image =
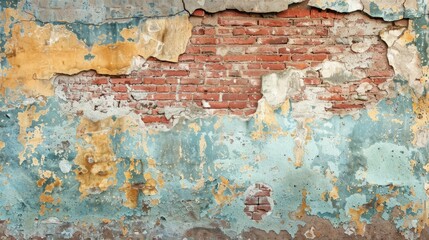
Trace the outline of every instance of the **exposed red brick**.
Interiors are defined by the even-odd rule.
[[[263,19],[259,20],[259,25],[263,26],[276,27],[287,27],[292,25],[292,21],[291,20],[283,19]]]
[[[257,25],[257,20],[251,19],[239,19],[241,18],[234,19],[222,17],[220,17],[218,21],[219,25],[224,26],[252,26]]]
[[[266,74],[285,70],[287,68],[305,69],[309,67],[319,67],[321,62],[330,59],[337,60],[340,55],[352,54],[350,43],[336,42],[339,29],[332,26],[347,26],[347,19],[343,18],[343,14],[311,8],[304,4],[291,5],[289,9],[274,15],[255,14],[229,10],[212,14],[199,9],[192,13],[195,24],[185,53],[179,56],[179,63],[161,61],[153,57],[148,58],[142,70],[134,71],[132,75],[112,77],[94,74],[85,76],[87,80],[83,79],[70,83],[61,83],[70,101],[80,101],[89,97],[98,98],[105,96],[113,96],[118,105],[132,108],[148,123],[170,123],[163,116],[164,108],[168,106],[179,106],[184,107],[192,105],[205,106],[214,114],[228,114],[244,116],[255,113],[258,103],[261,98],[261,77]],[[322,80],[317,72],[305,71],[304,83],[309,90],[314,87],[326,89],[316,97],[321,101],[333,104],[329,111],[341,113],[353,109],[360,109],[383,98],[385,93],[376,86],[391,79],[394,73],[385,56],[387,48],[377,35],[369,36],[366,28],[372,19],[363,16],[353,22],[356,34],[352,38],[361,36],[372,37],[376,41],[368,51],[374,55],[374,64],[358,70],[366,74],[366,78],[336,86]],[[373,85],[372,89],[366,93],[366,101],[356,99],[357,94],[356,90],[363,81]],[[256,203],[255,218],[259,218],[261,212],[267,211],[268,207]],[[307,99],[303,93],[292,97],[293,102]],[[154,105],[145,105],[148,101]],[[245,214],[253,216],[253,212]]]

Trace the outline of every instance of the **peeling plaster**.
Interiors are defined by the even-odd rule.
[[[262,12],[260,13],[269,12],[277,12],[282,11],[288,9],[288,5],[295,3],[301,2],[304,0],[270,0],[262,1],[254,0],[242,2],[238,1],[228,0],[197,0],[199,1],[191,0],[184,0],[184,3],[187,10],[192,13],[197,9],[203,9],[209,12],[217,12],[222,11],[228,9],[236,9],[240,11],[251,12]]]

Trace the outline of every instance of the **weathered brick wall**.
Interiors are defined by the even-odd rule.
[[[163,113],[166,107],[186,107],[196,104],[214,114],[228,114],[247,116],[255,113],[261,94],[261,76],[274,72],[280,72],[290,67],[306,70],[304,81],[307,92],[313,91],[318,100],[330,103],[328,110],[339,113],[362,108],[385,97],[386,93],[381,86],[392,78],[393,72],[386,59],[386,47],[378,35],[380,30],[392,24],[380,20],[372,19],[360,13],[346,15],[315,9],[311,9],[304,5],[298,5],[277,14],[251,14],[234,11],[227,11],[211,14],[198,9],[191,18],[194,26],[186,52],[180,56],[178,63],[163,62],[156,59],[147,59],[142,69],[127,76],[114,77],[97,75],[91,72],[58,83],[68,101],[83,102],[96,98],[113,96],[115,107],[132,107],[145,123],[170,123]],[[341,82],[323,81],[317,68],[325,61],[345,62],[351,73],[359,78],[352,81]],[[292,102],[305,100],[308,96],[303,92],[293,97]],[[368,46],[361,49],[359,44]]]

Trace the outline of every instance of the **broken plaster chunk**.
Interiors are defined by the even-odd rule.
[[[390,65],[393,67],[395,74],[402,76],[406,80],[408,81],[408,85],[412,88],[414,92],[418,97],[422,95],[424,90],[424,85],[419,81],[423,76],[419,54],[418,50],[414,42],[414,34],[404,28],[395,29],[385,30],[380,33],[382,40],[385,41],[388,46],[387,55],[388,60]]]
[[[284,103],[287,98],[292,96],[297,93],[301,92],[304,84],[302,79],[304,75],[303,72],[292,68],[290,68],[285,71],[280,73],[273,73],[266,75],[262,76],[262,93],[264,97],[271,106],[277,108]]]
[[[363,10],[363,6],[361,2],[361,0],[353,0],[343,1],[340,3],[334,1],[320,0],[310,0],[308,4],[310,6],[316,7],[325,10],[325,9],[329,9],[340,12],[352,12],[360,10]]]
[[[356,90],[358,94],[363,95],[367,92],[371,90],[373,87],[372,85],[367,82],[364,82],[363,84],[362,82]]]
[[[222,11],[228,9],[235,9],[240,11],[264,13],[265,12],[277,12],[282,11],[288,9],[288,6],[293,3],[303,2],[303,0],[248,0],[244,1],[228,0],[184,0],[184,3],[186,10],[192,13],[197,9],[203,9],[209,12],[217,12]]]
[[[320,73],[323,80],[331,84],[336,85],[345,83],[351,81],[357,80],[357,79],[350,71],[346,69],[345,64],[344,64],[340,62],[330,61],[326,61],[321,64],[320,69]]]

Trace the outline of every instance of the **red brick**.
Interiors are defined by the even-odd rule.
[[[259,63],[248,63],[247,65],[247,69],[261,69],[261,64]]]
[[[249,95],[249,100],[256,100],[257,101],[261,99],[263,95],[261,94],[253,94]]]
[[[227,70],[231,68],[231,66],[230,65],[217,63],[212,63],[214,64],[206,64],[206,69],[205,69],[206,71],[217,70]]]
[[[176,95],[175,94],[165,93],[161,93],[157,94],[149,94],[147,97],[147,99],[160,100],[174,100],[176,99]]]
[[[258,221],[262,220],[262,218],[264,214],[259,212],[253,212],[252,215],[252,220]]]
[[[198,62],[219,62],[223,59],[222,58],[221,56],[213,55],[201,55],[199,56],[195,56],[195,61]]]
[[[328,87],[327,90],[328,91],[332,93],[342,93],[342,87],[340,86],[330,86],[332,87]]]
[[[204,77],[213,78],[218,78],[225,77],[227,75],[226,72],[227,71],[205,71],[203,74]]]
[[[229,88],[224,86],[212,87],[211,85],[210,87],[206,86],[198,86],[196,90],[198,92],[211,92],[209,93],[218,92],[225,92],[229,91]]]
[[[334,26],[334,20],[332,19],[322,19],[321,22],[322,26],[325,26],[330,27]]]
[[[331,18],[329,19],[337,18],[337,14],[335,12],[327,11],[319,10],[321,9],[312,8],[311,11],[311,18]]]
[[[216,45],[218,42],[219,41],[215,38],[211,37],[192,37],[190,40],[192,44],[201,45]]]
[[[192,14],[192,16],[202,17],[205,16],[205,11],[201,9],[196,9]]]
[[[124,85],[115,85],[117,86],[113,86],[112,89],[113,91],[118,92],[127,92],[127,87]]]
[[[232,93],[257,93],[261,92],[261,88],[259,87],[242,86],[231,86],[229,91]]]
[[[255,77],[259,78],[263,75],[265,75],[271,72],[268,70],[250,70],[243,73],[243,75],[250,77]]]
[[[289,38],[289,42],[288,43],[292,45],[319,45],[323,44],[325,40],[318,38]]]
[[[291,60],[291,56],[289,55],[259,55],[261,56],[256,56],[256,61],[274,62],[278,62],[287,61]]]
[[[345,51],[345,47],[343,46],[333,46],[325,47],[315,46],[317,47],[313,47],[310,51],[312,53],[324,53],[329,54],[336,53],[340,53]]]
[[[164,116],[145,116],[143,117],[142,118],[142,119],[144,123],[169,123],[169,120]]]
[[[195,35],[215,35],[216,33],[216,31],[214,27],[202,26],[197,26],[192,29],[192,34]]]
[[[230,55],[228,56],[224,56],[224,61],[231,61],[240,62],[255,61],[255,56],[251,55]]]
[[[269,37],[267,38],[260,38],[258,39],[258,43],[263,44],[284,44],[288,43],[289,39],[286,37]]]
[[[192,93],[188,93],[184,94],[177,94],[176,99],[183,100],[193,100],[194,98],[194,94]]]
[[[218,20],[218,24],[222,26],[252,26],[257,25],[257,20],[251,19],[234,19],[222,17],[221,16]]]
[[[233,101],[235,102],[229,102],[229,108],[234,109],[242,109],[247,108],[247,102],[239,102]]]
[[[289,28],[273,28],[271,31],[271,35],[276,36],[294,36],[301,35],[302,29],[300,28],[291,28],[287,27]]]
[[[121,93],[123,94],[115,94],[114,97],[115,100],[128,100],[128,94]]]
[[[260,19],[259,21],[259,25],[263,26],[276,27],[287,27],[292,25],[292,21],[291,20],[279,19]]]
[[[189,75],[189,71],[185,70],[164,70],[164,72],[167,77],[170,76],[187,76]]]
[[[248,99],[248,95],[246,94],[239,94],[235,93],[237,94],[231,93],[233,94],[223,94],[222,99],[225,101],[233,101],[242,100],[246,100]]]
[[[270,212],[272,209],[271,205],[267,205],[269,204],[265,205],[259,205],[257,206],[257,210],[259,210],[265,212]]]
[[[304,83],[307,85],[318,85],[322,83],[320,79],[318,78],[304,78]]]
[[[223,44],[236,45],[250,45],[255,43],[256,42],[256,38],[252,37],[245,38],[239,37],[225,37],[221,40]]]
[[[269,35],[270,33],[270,29],[268,28],[246,28],[245,30],[245,34],[250,35]]]
[[[202,100],[215,101],[219,101],[219,93],[197,93],[195,94],[194,95],[194,99]]]
[[[216,47],[204,46],[203,45],[200,49],[201,54],[215,54],[216,52]]]
[[[218,27],[217,30],[217,34],[220,35],[232,35],[233,29],[231,28],[226,28]]]
[[[234,36],[235,35],[245,35],[246,33],[245,29],[243,28],[234,28],[232,32]]]
[[[387,78],[371,78],[372,82],[377,85],[385,82],[389,79]]]
[[[269,190],[261,190],[257,192],[257,194],[256,192],[254,196],[261,197],[267,197],[271,196],[271,191]]]
[[[228,102],[208,102],[210,106],[211,109],[221,109],[228,108],[229,104]]]
[[[295,53],[307,53],[309,48],[305,47],[289,46],[287,47],[283,47],[278,49],[278,51],[280,54]]]
[[[342,101],[346,100],[343,96],[336,94],[335,95],[325,96],[319,96],[318,99],[328,101]]]
[[[261,64],[262,69],[277,70],[284,70],[285,68],[285,64],[281,63],[265,63]]]
[[[109,78],[105,77],[98,77],[92,81],[92,84],[100,85],[103,84],[107,84],[109,80]]]
[[[134,78],[111,78],[111,80],[110,80],[112,84],[138,84],[142,83],[142,79]]]
[[[394,73],[393,70],[375,70],[371,69],[367,71],[368,76],[373,77],[393,77]]]
[[[268,201],[268,197],[264,196],[262,197],[257,198],[259,199],[258,204],[261,205],[268,205],[271,203]]]
[[[163,78],[143,78],[143,83],[146,84],[163,84],[165,83],[165,79]]]
[[[258,205],[259,203],[259,199],[257,197],[251,196],[247,196],[245,200],[245,205]]]
[[[296,19],[298,20],[294,20],[294,25],[300,27],[313,26],[317,26],[321,25],[321,20],[313,19]]]
[[[291,59],[294,61],[322,61],[328,58],[328,55],[324,54],[301,54],[297,55],[292,55]]]
[[[310,17],[310,8],[306,7],[292,7],[284,11],[278,13],[277,16],[283,18],[297,18],[306,17]]]
[[[189,85],[185,85],[187,86],[180,86],[180,92],[195,92],[197,88],[197,86]]]
[[[179,59],[179,62],[194,61],[195,59],[194,55],[185,54],[181,54],[183,55],[180,55],[178,61]]]
[[[329,32],[328,29],[324,28],[317,28],[315,32],[316,35],[321,36],[328,36]]]
[[[170,86],[157,86],[156,89],[157,92],[170,92]]]
[[[246,54],[261,53],[273,53],[277,54],[278,52],[278,47],[276,46],[254,46],[250,47],[247,47],[245,51]]]
[[[219,79],[205,79],[205,84],[208,85],[219,85],[220,81]]]
[[[188,85],[196,85],[202,83],[202,80],[196,79],[181,79],[180,82],[181,84]]]
[[[163,72],[162,71],[154,70],[143,70],[140,74],[143,76],[158,77],[163,75]]]
[[[156,86],[144,85],[134,85],[130,87],[133,89],[131,90],[142,91],[151,92],[155,92],[156,90]]]
[[[365,106],[362,104],[358,104],[342,103],[337,103],[333,104],[332,108],[335,109],[353,109],[362,108]]]

